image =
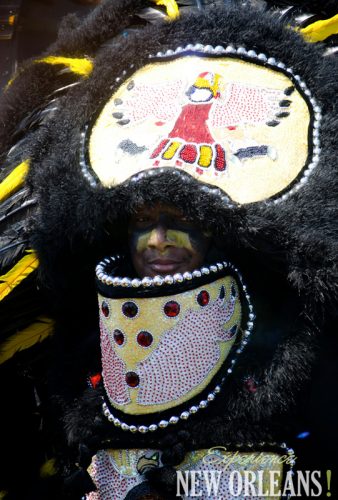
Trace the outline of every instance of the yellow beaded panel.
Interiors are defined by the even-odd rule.
[[[190,471],[203,472],[198,477],[198,481],[195,485],[195,491],[187,495],[181,490],[184,498],[191,498],[195,497],[212,500],[232,500],[236,498],[249,498],[245,493],[245,483],[254,478],[251,488],[248,492],[251,499],[250,490],[256,494],[252,497],[258,500],[269,500],[282,498],[279,494],[282,489],[284,457],[276,453],[268,452],[242,452],[222,451],[218,453],[214,451],[205,449],[186,453],[185,460],[175,468],[183,473]],[[88,471],[98,489],[87,496],[87,500],[122,500],[128,492],[144,480],[143,472],[151,466],[157,467],[161,465],[160,454],[157,450],[146,450],[138,449],[118,450],[111,449],[107,450],[101,450],[94,456]],[[212,478],[212,474],[219,478],[218,487],[209,491],[206,482],[202,479],[206,477]],[[230,487],[231,477],[234,472],[237,477],[232,479],[233,492]],[[271,485],[271,478],[272,472],[275,483]],[[239,475],[242,479],[242,484],[237,480]]]
[[[187,401],[202,391],[217,373],[230,351],[241,323],[241,304],[238,288],[234,277],[227,276],[212,283],[174,296],[133,299],[108,299],[99,295],[101,331],[101,344],[104,385],[111,404],[126,414],[145,414],[169,409]]]
[[[104,186],[110,187],[118,185],[140,171],[160,167],[174,167],[182,170],[200,181],[217,186],[227,193],[235,201],[241,203],[255,202],[267,199],[286,189],[298,176],[306,164],[309,146],[308,141],[310,114],[307,103],[287,75],[279,71],[250,62],[228,57],[216,58],[188,56],[169,61],[151,63],[139,70],[120,87],[106,104],[93,127],[89,143],[90,164]]]

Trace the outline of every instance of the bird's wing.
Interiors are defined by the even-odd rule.
[[[124,115],[128,117],[132,123],[140,122],[152,116],[156,120],[160,120],[165,122],[175,119],[181,110],[180,100],[184,94],[184,86],[185,84],[183,80],[175,80],[159,85],[144,84],[142,83],[138,84],[136,83],[129,96],[123,102],[123,106]]]
[[[164,334],[156,350],[144,361],[139,364],[138,371],[142,382],[138,395],[138,403],[143,404],[154,404],[165,403],[182,397],[202,382],[217,363],[220,358],[220,342],[227,342],[235,335],[233,317],[235,306],[235,300],[232,296],[229,300],[218,298],[200,311],[189,310],[182,320],[173,328]]]
[[[101,334],[101,343],[102,361],[103,377],[106,391],[109,396],[110,400],[117,404],[124,405],[130,403],[130,398],[128,388],[125,381],[126,366],[124,362],[116,353],[112,346],[109,337],[109,333],[102,322],[100,326]]]
[[[219,128],[232,126],[255,125],[268,122],[274,119],[280,110],[280,103],[284,97],[283,91],[238,83],[230,83],[227,88],[225,95],[217,99],[211,110],[210,117],[212,127]]]

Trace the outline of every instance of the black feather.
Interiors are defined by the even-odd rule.
[[[3,274],[16,263],[19,257],[21,257],[28,244],[28,237],[30,222],[30,218],[35,209],[36,201],[30,197],[29,189],[24,186],[0,204],[0,273]]]
[[[38,108],[34,110],[26,117],[22,120],[16,128],[12,136],[13,143],[22,139],[23,136],[34,131],[40,126],[48,121],[52,117],[53,117],[58,108],[53,101],[50,107],[48,103],[47,105],[48,107],[43,106]]]
[[[15,218],[16,220],[18,215],[22,217],[21,213],[25,210],[25,216],[27,216],[27,208],[31,208],[36,205],[36,199],[32,198],[33,199],[28,199],[24,201],[21,205],[16,207],[4,214],[0,216],[0,231],[3,224],[6,223],[8,224],[9,220],[13,220],[14,216],[16,216]]]

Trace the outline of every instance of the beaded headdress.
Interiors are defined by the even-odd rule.
[[[107,187],[138,181],[140,177],[173,170],[185,177],[189,175],[196,179],[200,188],[208,186],[222,197],[228,196],[231,201],[243,204],[252,202],[284,199],[301,188],[319,161],[321,109],[304,81],[293,69],[274,57],[242,47],[190,44],[149,55],[149,63],[137,71],[129,67],[128,77],[123,77],[127,72],[116,78],[116,82],[124,81],[113,94],[91,126],[86,126],[82,141],[81,166],[83,174],[94,187],[100,183]]]

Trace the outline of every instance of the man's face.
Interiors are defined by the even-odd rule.
[[[129,222],[129,246],[133,265],[139,277],[183,273],[187,271],[192,271],[202,265],[210,243],[210,238],[194,223],[183,215],[179,210],[172,206],[158,204],[153,207],[141,207]]]

